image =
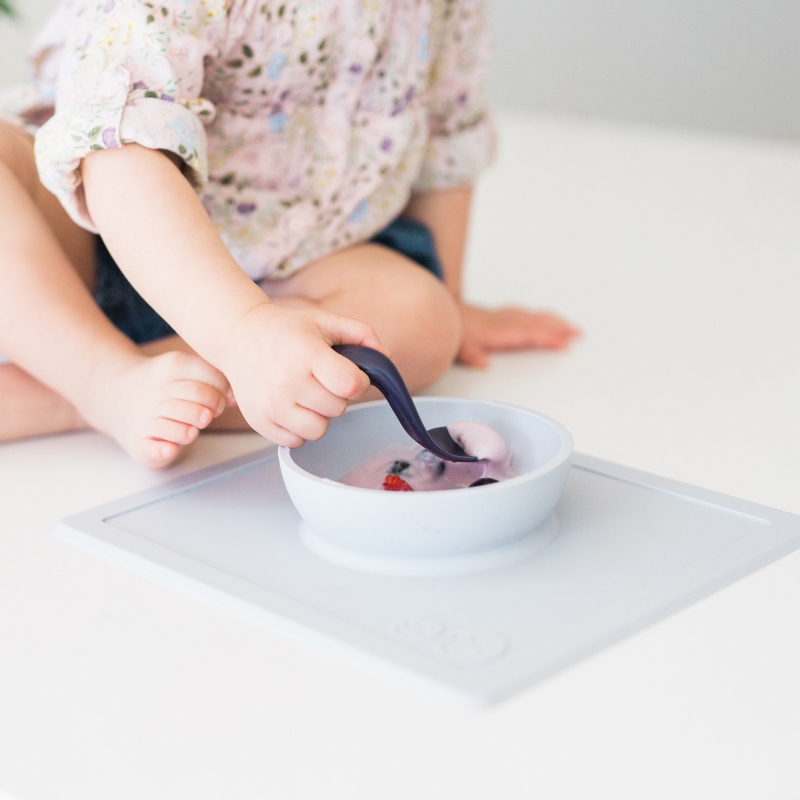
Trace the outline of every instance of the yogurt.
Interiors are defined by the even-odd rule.
[[[341,483],[356,487],[388,491],[426,491],[456,489],[500,481],[515,477],[517,473],[512,468],[512,452],[500,435],[490,427],[471,421],[460,421],[447,426],[449,433],[467,453],[482,460],[475,462],[455,462],[443,461],[418,445],[391,445],[373,458],[352,470],[340,479]]]

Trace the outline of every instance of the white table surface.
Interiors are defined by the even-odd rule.
[[[800,794],[800,551],[485,713],[453,712],[55,540],[48,531],[63,516],[262,446],[256,435],[204,435],[182,463],[160,476],[142,471],[101,435],[84,433],[0,446],[0,798],[82,800],[243,798],[381,800],[443,798],[785,798]],[[503,116],[501,158],[480,186],[468,270],[469,294],[488,303],[517,301],[561,311],[585,330],[584,339],[567,354],[514,354],[497,358],[485,373],[455,367],[433,393],[492,398],[530,406],[556,417],[572,431],[580,451],[797,513],[800,505],[800,147],[561,119]]]

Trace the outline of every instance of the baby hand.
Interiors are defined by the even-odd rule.
[[[467,366],[484,367],[488,365],[490,351],[537,348],[550,349],[564,349],[581,332],[555,315],[548,313],[534,313],[518,307],[506,307],[494,310],[484,309],[462,303],[461,310],[464,333],[458,359]]]
[[[370,325],[316,309],[290,309],[265,302],[251,310],[237,325],[226,349],[222,369],[230,381],[241,412],[254,430],[278,444],[296,448],[308,440],[317,440],[323,436],[331,418],[341,416],[350,401],[359,399],[369,388],[369,378],[350,361],[330,348],[335,344],[358,344],[374,348],[388,355]]]

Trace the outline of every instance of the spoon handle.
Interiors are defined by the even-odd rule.
[[[398,370],[391,360],[381,353],[371,348],[357,345],[334,345],[333,350],[347,358],[367,374],[371,382],[385,397],[403,428],[413,440],[438,457],[450,461],[468,462],[477,461],[475,457],[467,455],[454,441],[455,446],[461,453],[449,452],[441,447],[430,435],[421,419],[411,396]]]

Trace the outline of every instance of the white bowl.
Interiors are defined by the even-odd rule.
[[[488,401],[427,397],[414,399],[427,429],[462,420],[474,420],[497,430],[512,448],[517,477],[495,484],[463,489],[416,492],[385,492],[342,485],[338,479],[391,444],[410,442],[385,400],[353,406],[341,417],[333,420],[324,438],[295,449],[279,448],[280,467],[289,494],[305,524],[301,533],[304,543],[322,557],[346,567],[387,574],[430,575],[454,573],[492,567],[522,558],[548,544],[557,530],[553,512],[567,481],[573,446],[572,436],[562,425],[546,416],[523,408]]]

